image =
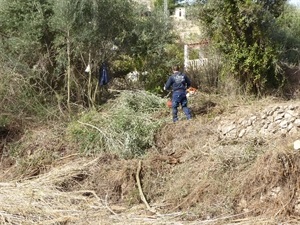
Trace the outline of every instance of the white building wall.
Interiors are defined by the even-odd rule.
[[[174,17],[178,19],[185,19],[186,17],[186,12],[185,7],[176,7],[175,10]]]

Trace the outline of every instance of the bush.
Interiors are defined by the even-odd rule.
[[[44,96],[36,92],[33,85],[31,85],[27,78],[23,76],[8,69],[3,69],[0,73],[0,89],[1,109],[0,113],[11,115],[15,117],[26,116],[41,116],[39,117],[45,116],[49,113],[49,109],[46,108],[44,102]]]

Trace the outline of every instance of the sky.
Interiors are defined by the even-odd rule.
[[[300,0],[287,0],[292,4],[300,7]],[[178,2],[186,2],[191,3],[195,1],[196,0],[175,0]]]
[[[288,1],[292,4],[300,7],[300,0],[290,0]]]

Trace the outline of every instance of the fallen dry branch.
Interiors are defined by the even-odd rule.
[[[138,188],[141,199],[146,206],[149,211],[154,213],[156,212],[155,210],[151,208],[146,199],[142,189],[140,179],[139,177],[142,165],[141,161],[139,161],[137,170],[136,177]]]

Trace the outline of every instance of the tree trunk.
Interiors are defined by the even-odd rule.
[[[68,91],[67,96],[67,106],[70,113],[71,111],[70,101],[71,89],[71,61],[70,42],[70,32],[68,29],[67,34],[67,93]]]

